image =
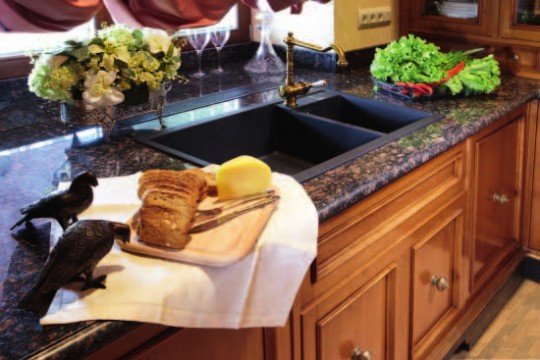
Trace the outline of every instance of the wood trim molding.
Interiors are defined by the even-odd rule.
[[[14,78],[16,77],[27,76],[30,72],[32,66],[30,63],[30,58],[26,56],[20,56],[18,57],[0,59],[0,79]]]

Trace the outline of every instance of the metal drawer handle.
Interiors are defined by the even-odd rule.
[[[352,360],[372,360],[373,357],[371,352],[369,350],[365,350],[363,351],[359,348],[358,347],[353,350],[353,351],[350,358]]]
[[[492,201],[498,204],[503,205],[509,202],[510,200],[507,195],[506,195],[502,193],[494,193],[491,198],[492,198]]]
[[[440,277],[434,275],[431,280],[431,285],[436,287],[437,290],[441,292],[446,290],[449,286],[448,280],[444,276]]]

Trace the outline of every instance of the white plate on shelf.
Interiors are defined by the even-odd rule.
[[[478,3],[454,2],[445,1],[441,1],[436,3],[437,7],[440,14],[447,17],[460,18],[464,19],[473,18],[477,17]]]

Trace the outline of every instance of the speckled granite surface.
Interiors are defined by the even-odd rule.
[[[24,82],[13,81],[0,86],[0,205],[0,309],[0,359],[20,358],[39,353],[61,358],[77,358],[104,345],[139,325],[135,323],[101,321],[58,326],[41,327],[34,315],[16,308],[16,304],[36,280],[47,255],[49,225],[47,221],[35,221],[35,228],[20,228],[10,233],[9,227],[18,219],[18,208],[36,200],[56,187],[59,181],[69,179],[84,169],[91,169],[100,177],[123,175],[150,168],[168,168],[181,169],[189,165],[181,160],[173,158],[137,143],[130,138],[135,133],[153,132],[158,128],[157,120],[121,130],[119,136],[104,143],[100,141],[100,131],[95,128],[75,128],[50,120],[39,106],[43,103],[24,90]],[[413,107],[447,115],[445,119],[308,181],[303,184],[316,205],[322,221],[411,170],[453,145],[463,140],[502,115],[538,96],[540,87],[538,82],[515,78],[505,78],[501,90],[495,95],[482,98],[443,100],[406,104]],[[330,87],[356,95],[398,103],[403,102],[390,97],[374,95],[366,68],[339,74],[334,74],[303,70],[298,71],[298,79],[311,81],[323,78],[330,80]],[[210,115],[223,114],[257,103],[277,100],[276,92],[269,91],[166,118],[167,125],[172,126]],[[268,80],[253,78],[242,73],[240,64],[229,64],[229,77],[211,77],[174,90],[175,98],[195,96],[206,91],[204,87],[226,86],[231,87]]]

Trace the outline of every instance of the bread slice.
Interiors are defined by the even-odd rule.
[[[204,197],[207,187],[206,175],[200,170],[175,171],[169,170],[151,170],[144,172],[139,180],[138,196],[142,199],[143,204],[140,210],[139,222],[137,226],[137,234],[142,241],[151,244],[182,249],[188,242],[190,238],[188,234],[196,209],[197,202]]]
[[[158,206],[170,209],[174,209],[185,205],[195,207],[200,195],[196,192],[188,191],[187,189],[179,187],[155,186],[150,186],[145,192],[142,197],[143,203],[146,206]]]
[[[139,238],[144,242],[150,244],[175,248],[175,249],[183,249],[189,241],[190,237],[188,233],[194,213],[194,208],[185,207],[178,211],[163,208],[155,206],[143,206],[140,210],[140,216],[137,231]]]
[[[144,172],[139,181],[139,187],[138,194],[139,198],[142,198],[145,192],[150,188],[170,188],[174,187],[183,188],[191,192],[197,193],[200,199],[205,192],[206,184],[206,178],[204,174],[201,170],[196,169],[194,170],[175,171],[167,170],[151,170]]]

